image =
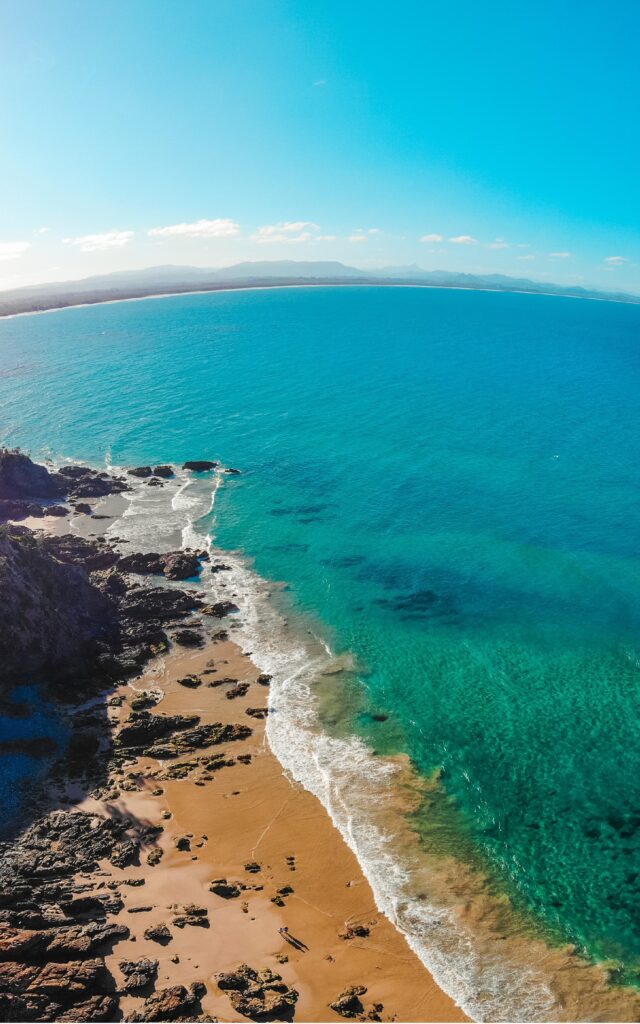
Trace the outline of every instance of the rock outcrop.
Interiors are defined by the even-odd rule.
[[[16,526],[0,526],[0,659],[4,684],[24,676],[49,672],[80,671],[99,650],[99,643],[116,637],[115,607],[108,598],[92,585],[84,569],[56,558],[45,541],[26,529]]]
[[[217,974],[217,981],[219,988],[227,992],[233,1009],[254,1021],[290,1021],[293,1017],[298,996],[298,991],[286,985],[281,976],[267,968],[258,972],[246,964],[241,964],[235,971]]]
[[[0,499],[32,499],[36,498],[47,499],[61,498],[65,493],[64,487],[55,475],[50,473],[44,466],[33,463],[29,457],[17,450],[0,449]]]

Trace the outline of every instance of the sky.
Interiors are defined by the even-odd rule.
[[[358,0],[0,0],[0,289],[169,263],[219,267],[250,259],[337,260],[366,269],[415,263],[427,269],[487,272],[640,293],[640,60],[640,6],[637,1],[537,0],[534,5],[503,0],[402,0],[394,5]]]

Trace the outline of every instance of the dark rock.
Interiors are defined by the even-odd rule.
[[[159,990],[147,998],[139,1011],[130,1014],[127,1020],[131,1022],[142,1022],[151,1021],[158,1022],[196,1019],[200,1009],[199,1002],[199,987],[187,989],[181,985],[176,985]]]
[[[149,940],[157,942],[162,945],[165,945],[172,940],[172,935],[166,924],[150,925],[144,932],[144,937]]]
[[[31,517],[42,518],[44,514],[42,506],[24,499],[0,499],[0,520],[4,521],[9,520],[16,521]]]
[[[115,845],[109,858],[112,864],[119,868],[123,868],[133,864],[139,864],[140,844],[131,839],[127,839]]]
[[[177,580],[184,580],[197,576],[201,569],[199,558],[194,553],[181,552],[177,552],[163,556],[163,568],[164,574],[168,579]]]
[[[161,696],[159,693],[147,691],[141,691],[130,699],[130,706],[133,711],[141,711],[155,706],[159,703]]]
[[[71,765],[80,766],[84,768],[88,767],[95,759],[100,747],[101,740],[100,733],[94,729],[77,729],[72,733],[67,746],[66,756]]]
[[[202,605],[200,610],[203,614],[218,618],[226,617],[228,615],[239,611],[239,608],[231,601],[228,600]]]
[[[194,630],[185,628],[177,631],[172,634],[172,641],[180,646],[194,648],[199,648],[204,646],[204,639],[202,635]]]
[[[160,741],[145,750],[146,755],[160,759],[169,759],[214,745],[247,739],[251,734],[251,730],[248,726],[217,723],[209,723],[181,732],[164,741]]]
[[[80,466],[67,466],[61,468],[58,472],[52,475],[60,488],[62,493],[73,499],[93,497],[101,497],[129,490],[129,486],[124,479],[113,474]]]
[[[257,678],[256,682],[261,685],[266,686],[270,685],[273,676],[266,674],[260,674]]]
[[[179,928],[183,928],[187,925],[197,927],[210,928],[207,908],[193,904],[183,906],[182,912],[177,914],[173,919],[173,924]]]
[[[188,461],[183,464],[183,469],[198,472],[205,472],[214,469],[218,464],[217,462],[205,460],[191,460],[193,461]]]
[[[136,990],[145,987],[156,979],[159,965],[157,960],[144,957],[136,961],[124,960],[119,962],[119,968],[126,978],[122,989],[127,992]]]
[[[75,506],[75,511],[78,513],[91,515],[93,510],[91,506],[84,502],[78,502]]]
[[[233,699],[240,698],[246,695],[249,689],[250,684],[246,682],[242,682],[236,686],[229,689],[226,693],[226,698],[230,700]]]
[[[4,499],[27,498],[53,498],[60,497],[65,493],[60,484],[52,474],[43,466],[33,463],[29,457],[19,451],[2,448],[0,452],[0,498]]]
[[[242,892],[238,885],[228,882],[226,878],[216,879],[210,883],[209,890],[219,896],[225,899],[238,898]]]
[[[241,471],[239,469],[235,468],[227,467],[224,472],[227,474],[232,475],[239,475]]]
[[[202,685],[201,680],[196,676],[192,674],[177,679],[177,683],[187,688],[196,688]]]
[[[137,748],[141,750],[152,744],[157,740],[168,736],[177,731],[185,730],[198,724],[200,720],[198,715],[152,715],[147,711],[140,711],[131,714],[117,736],[116,741],[116,746],[124,748]]]
[[[220,973],[216,976],[219,988],[228,993],[231,1004],[236,1011],[253,1020],[260,1021],[272,1020],[283,1021],[292,1020],[298,996],[297,990],[288,987],[279,975],[267,968],[259,972],[243,963],[233,972]]]
[[[159,465],[154,467],[153,472],[155,476],[163,478],[170,478],[174,476],[174,471],[172,466],[168,465]]]
[[[150,466],[141,466],[132,468],[127,471],[128,475],[139,478],[146,478],[152,476],[152,470]]]
[[[0,526],[0,660],[4,680],[74,667],[79,668],[96,650],[96,641],[115,630],[115,609],[105,597],[95,589],[82,569],[64,563],[52,554],[47,538],[39,538],[22,527]]]
[[[255,708],[251,707],[244,710],[248,716],[258,719],[265,719],[268,715],[268,708]]]
[[[353,986],[346,989],[337,997],[335,1001],[328,1006],[341,1016],[348,1018],[353,1018],[364,1013],[364,1007],[359,997],[367,993],[367,989],[363,986]]]
[[[164,566],[162,556],[156,553],[134,553],[120,557],[119,570],[125,572],[132,572],[140,574],[162,574]]]

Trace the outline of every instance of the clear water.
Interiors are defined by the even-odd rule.
[[[351,727],[383,748],[401,747],[426,775],[438,767],[460,825],[460,849],[491,869],[497,884],[556,936],[570,940],[592,957],[623,963],[628,981],[640,967],[640,776],[639,769],[640,475],[640,308],[538,296],[413,289],[322,288],[186,296],[69,310],[0,322],[1,439],[32,451],[118,464],[215,456],[243,469],[216,497],[218,543],[251,554],[260,574],[288,582],[295,606],[320,622],[334,648],[355,653],[369,710],[390,715],[381,727],[358,707]]]

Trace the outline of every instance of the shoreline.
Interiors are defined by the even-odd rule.
[[[128,835],[140,846],[140,856],[122,868],[102,859],[95,870],[82,872],[77,879],[82,899],[95,900],[112,890],[123,905],[107,921],[124,933],[104,959],[120,995],[120,1010],[130,1019],[157,1020],[157,997],[182,986],[195,1005],[174,1011],[183,1019],[246,1020],[216,983],[219,971],[236,971],[242,963],[279,974],[290,992],[298,993],[293,1018],[303,1021],[337,1021],[352,1016],[374,1020],[457,1022],[469,1019],[439,987],[399,930],[378,908],[358,861],[318,799],[290,777],[269,747],[262,713],[247,715],[247,709],[265,707],[269,689],[258,681],[259,672],[230,636],[208,641],[200,650],[173,646],[121,688],[96,698],[109,714],[116,738],[139,690],[161,697],[150,713],[198,717],[199,727],[248,725],[253,733],[228,744],[160,760],[133,751],[100,783],[100,792],[86,795],[74,784],[50,791],[47,807],[61,807],[63,815],[98,815],[100,820],[129,823]],[[85,514],[65,518],[23,519],[19,525],[59,537],[69,533],[92,540],[120,530],[128,496],[110,495],[91,504],[98,521]],[[126,993],[127,979],[118,965],[127,962],[158,961],[157,978],[134,993]],[[166,924],[172,936],[166,947],[143,934],[153,924]],[[182,928],[173,923],[192,904],[206,912],[207,929],[201,919],[189,919]],[[230,896],[209,891],[215,878],[239,889]],[[329,1003],[355,1001],[351,1011],[334,1012]],[[195,675],[199,685],[181,686],[177,679]],[[244,866],[255,861],[261,865],[255,873]],[[233,616],[223,621],[233,632]],[[88,1019],[117,1019],[112,1015]]]
[[[417,776],[406,757],[378,757],[357,740],[334,739],[316,726],[314,681],[335,677],[339,700],[340,671],[348,666],[325,649],[324,659],[300,639],[304,629],[291,631],[268,597],[277,585],[256,575],[243,555],[215,548],[207,523],[202,531],[196,526],[209,512],[224,470],[219,466],[215,477],[200,478],[178,471],[174,479],[149,490],[142,479],[126,494],[100,498],[93,508],[99,519],[74,514],[70,519],[24,520],[22,524],[60,535],[77,525],[77,534],[125,543],[124,552],[207,548],[211,563],[228,571],[208,573],[200,593],[209,601],[236,601],[240,614],[225,618],[225,663],[223,688],[208,687],[209,660],[216,660],[215,648],[207,648],[207,657],[175,649],[133,681],[133,688],[167,689],[158,711],[197,712],[199,719],[251,723],[255,737],[219,752],[230,759],[247,743],[252,763],[226,763],[210,771],[214,779],[172,780],[161,822],[169,832],[165,812],[180,820],[183,835],[206,836],[205,850],[213,850],[215,828],[246,800],[252,817],[262,815],[259,833],[241,814],[235,828],[247,838],[249,860],[257,843],[280,842],[277,864],[302,850],[310,869],[303,889],[283,899],[292,914],[284,926],[309,945],[306,929],[314,924],[329,959],[318,964],[306,953],[279,970],[281,950],[273,945],[274,928],[254,929],[262,944],[253,947],[267,963],[249,961],[251,968],[277,970],[300,995],[300,1020],[338,1020],[327,1005],[339,992],[314,989],[305,972],[310,963],[328,983],[341,972],[324,973],[327,964],[357,961],[368,965],[358,977],[351,973],[345,987],[362,985],[377,995],[368,1010],[387,1020],[588,1020],[584,1007],[597,1008],[598,1020],[635,1020],[639,1003],[633,990],[613,984],[607,964],[590,964],[570,945],[550,945],[493,890],[488,878],[453,856],[431,856],[422,846],[408,819],[422,796],[432,797],[439,783]],[[189,903],[205,906],[212,876],[241,883],[240,892],[220,906],[209,907],[225,923],[251,880],[243,875],[244,863],[226,853],[210,862],[216,874],[204,879],[186,857],[174,864],[171,844],[155,879],[171,866]],[[157,798],[150,799],[145,774],[158,769],[145,761],[99,812],[111,819],[133,819],[157,829]],[[274,922],[271,895],[288,882],[272,870],[268,880],[280,883],[267,900],[250,888],[248,902],[256,904],[256,920]],[[194,687],[177,685],[174,662],[202,673]],[[345,928],[363,925],[370,933],[341,940],[337,930],[325,931],[327,917]],[[269,693],[268,740],[263,720],[245,714]],[[118,945],[113,956],[153,953],[136,934],[136,947]],[[215,978],[183,978],[207,984],[206,1005],[222,1013],[213,995]],[[417,988],[430,993],[427,1008],[405,1002]],[[343,878],[336,891],[326,885],[326,863],[342,865],[329,875]],[[176,517],[174,498],[193,487],[181,515]],[[393,947],[396,967],[387,976],[375,956],[388,960]],[[300,835],[288,853],[299,817],[314,839]],[[247,681],[250,689],[227,700],[226,688]],[[368,894],[366,906],[349,903],[352,888]],[[272,675],[268,692],[254,683],[258,672]],[[178,943],[201,933],[196,927],[177,931]],[[406,971],[409,957],[413,979],[394,987],[394,980]],[[147,517],[130,512],[139,496]],[[235,791],[221,787],[233,775],[239,780]],[[198,846],[190,855],[203,861],[210,855]],[[193,593],[193,580],[172,586]],[[90,800],[71,809],[97,810]],[[124,876],[136,889],[142,875]],[[368,969],[384,988],[368,983]],[[158,981],[182,977],[169,967],[169,975]],[[300,815],[288,812],[300,804]],[[249,778],[248,797],[242,789]],[[323,832],[326,845],[316,839]]]
[[[294,1018],[304,1021],[339,1020],[329,1006],[348,987],[360,984],[368,989],[361,999],[367,1014],[382,1003],[373,1019],[407,1021],[461,1021],[467,1018],[438,987],[392,923],[376,910],[373,897],[354,856],[339,835],[319,801],[287,777],[266,742],[263,719],[246,718],[246,709],[264,703],[268,690],[256,681],[258,671],[232,642],[222,640],[195,653],[174,652],[130,684],[129,693],[151,688],[164,694],[156,709],[171,715],[197,712],[202,722],[251,722],[253,735],[220,751],[229,762],[204,782],[197,766],[183,779],[162,778],[185,762],[138,758],[113,800],[85,800],[73,809],[106,815],[119,814],[164,826],[155,848],[163,851],[161,862],[114,870],[106,866],[117,881],[145,878],[144,886],[122,890],[126,905],[117,917],[130,927],[132,936],[120,942],[107,962],[115,977],[120,979],[119,960],[143,957],[160,960],[157,986],[204,982],[208,990],[201,998],[202,1010],[221,1020],[243,1020],[214,982],[216,972],[233,970],[244,961],[257,970],[272,969],[300,994]],[[172,927],[173,909],[194,903],[207,909],[210,928]],[[143,936],[147,927],[167,923],[173,935],[166,948]],[[212,879],[224,879],[223,884],[255,886],[227,898],[209,891]],[[249,683],[247,694],[231,699],[225,696],[236,683],[217,685],[220,677]],[[297,950],[278,931],[284,926],[309,949]],[[181,687],[176,680],[189,674],[203,680],[197,688]],[[140,999],[129,995],[120,1002],[125,1013],[140,1007]],[[341,939],[352,928],[368,928],[370,934]],[[190,836],[190,849],[176,849],[180,840]],[[280,889],[293,889],[277,903],[272,902]],[[120,722],[128,710],[126,702],[116,712]],[[260,870],[248,872],[244,864],[260,864]],[[134,914],[139,906],[154,908]]]
[[[577,295],[521,289],[497,288],[455,285],[381,281],[357,282],[346,281],[263,284],[223,284],[219,287],[205,288],[151,293],[67,304],[11,313],[0,313],[0,320],[8,320],[20,317],[40,315],[94,306],[196,295],[201,295],[244,291],[307,289],[346,287],[365,288],[399,288],[491,293],[492,294],[516,294],[601,302],[628,305],[640,305],[640,296],[637,300],[593,295]]]

